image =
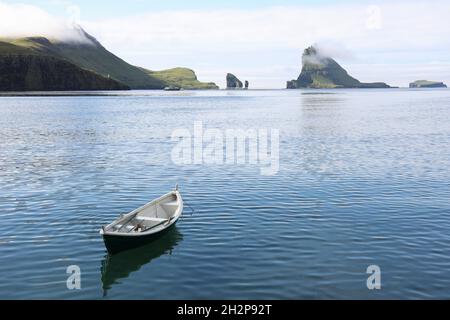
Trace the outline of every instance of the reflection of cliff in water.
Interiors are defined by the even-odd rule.
[[[182,237],[175,225],[158,239],[147,245],[134,249],[122,252],[115,255],[106,255],[102,262],[101,273],[102,286],[104,291],[104,296],[107,296],[107,290],[111,289],[114,284],[119,280],[128,278],[132,272],[139,271],[141,267],[149,263],[153,260],[167,254],[171,255],[173,249],[182,241]]]

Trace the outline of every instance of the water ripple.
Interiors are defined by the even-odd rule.
[[[0,260],[0,297],[10,299],[36,298],[41,299],[132,299],[137,298],[160,299],[232,299],[274,299],[449,298],[450,277],[446,272],[450,266],[450,148],[450,90],[423,91],[331,90],[311,91],[188,92],[184,93],[141,92],[85,97],[74,96],[0,97]],[[172,130],[180,128],[193,130],[194,120],[212,128],[280,128],[280,171],[277,176],[263,177],[254,166],[175,166],[170,160]],[[178,181],[187,204],[196,210],[193,216],[186,214],[173,231],[156,243],[115,256],[108,256],[98,232],[101,226],[171,189]],[[377,292],[366,290],[367,267],[373,264],[381,266],[383,290]],[[71,291],[66,288],[67,266],[76,264],[82,269],[82,291]]]

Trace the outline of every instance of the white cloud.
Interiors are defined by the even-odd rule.
[[[368,56],[374,57],[374,53],[383,53],[383,59],[390,57],[385,53],[403,51],[422,52],[430,59],[434,51],[450,50],[450,23],[448,17],[450,6],[449,1],[436,1],[432,4],[424,1],[401,1],[396,3],[382,2],[374,6],[351,4],[342,4],[314,6],[275,7],[251,10],[207,10],[150,12],[135,16],[83,22],[87,29],[93,33],[108,47],[122,54],[136,64],[140,64],[153,69],[179,65],[187,65],[203,71],[205,66],[217,70],[226,70],[250,78],[255,74],[244,74],[250,70],[267,70],[267,78],[271,77],[272,66],[286,70],[293,66],[285,63],[293,63],[297,70],[296,74],[285,74],[285,80],[296,77],[300,69],[300,56],[303,49],[311,44],[318,43],[329,54],[341,62],[358,61],[369,68]],[[284,87],[284,82],[269,82],[255,79],[255,86]],[[398,84],[398,74],[388,74],[386,78],[374,79]],[[223,84],[224,75],[210,79]],[[377,60],[376,54],[373,64],[390,63],[386,60]],[[411,65],[416,61],[402,61]],[[425,69],[418,67],[418,71]],[[293,59],[294,54],[298,57]]]
[[[362,49],[380,49],[384,45],[393,50],[407,46],[413,48],[422,47],[423,42],[435,45],[450,43],[448,15],[450,4],[446,1],[436,1],[433,5],[416,1],[391,4],[387,2],[378,6],[348,5],[278,7],[250,10],[210,10],[151,12],[136,16],[85,22],[89,29],[96,32],[101,39],[113,45],[125,42],[129,45],[138,46],[142,50],[142,45],[150,45],[149,51],[163,49],[168,50],[172,45],[174,50],[181,48],[190,50],[219,51],[253,50],[257,48],[276,49],[277,45],[283,48],[301,49],[310,44],[326,39],[346,43],[353,48]]]
[[[42,36],[67,41],[89,41],[80,32],[76,24],[79,19],[79,10],[72,6],[68,12],[69,15],[66,18],[62,17],[55,17],[43,10],[35,6],[23,4],[12,4],[0,2],[0,37],[15,37]]]
[[[409,81],[421,78],[430,78],[450,82],[450,74],[444,79],[436,66],[442,65],[445,71],[450,61],[450,55],[443,55],[442,52],[450,52],[450,21],[448,17],[450,2],[439,0],[433,2],[414,0],[393,2],[379,1],[373,6],[357,4],[308,5],[285,7],[271,7],[248,10],[192,10],[153,12],[144,12],[139,15],[81,21],[81,25],[109,49],[131,63],[153,69],[159,69],[177,66],[187,66],[196,70],[201,80],[215,81],[223,86],[226,71],[234,73],[243,79],[250,79],[253,87],[284,87],[285,81],[297,77],[301,66],[301,54],[304,48],[312,44],[318,44],[323,52],[336,58],[348,71],[357,70],[356,77],[363,81],[384,81],[397,85],[407,85],[406,79],[396,71],[405,70],[398,65],[411,67]],[[24,34],[28,32],[70,38],[72,34],[67,24],[67,19],[54,18],[36,7],[20,5],[5,5],[0,3],[0,34]],[[382,67],[387,72],[377,72],[381,66],[393,66],[390,73],[388,67]],[[432,67],[427,67],[430,60],[436,61]],[[371,78],[379,74],[380,78]]]

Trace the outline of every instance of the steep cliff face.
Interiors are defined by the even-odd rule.
[[[107,50],[93,37],[81,30],[85,38],[85,41],[79,42],[67,42],[55,40],[51,40],[43,37],[32,37],[12,39],[10,43],[17,46],[31,50],[36,54],[55,57],[69,61],[81,68],[92,71],[106,78],[112,78],[134,89],[160,89],[164,87],[163,81],[152,77],[147,74],[139,68],[131,65],[113,54]]]
[[[425,80],[417,80],[409,85],[410,88],[447,88],[447,86],[442,82],[431,81]]]
[[[109,79],[87,70],[82,69],[67,61],[50,56],[21,54],[19,55],[0,55],[0,91],[38,91],[79,90],[123,90],[130,88],[112,79]]]
[[[316,48],[310,47],[304,50],[302,61],[302,70],[300,75],[297,80],[287,81],[287,89],[306,88],[390,88],[387,84],[379,82],[375,83],[363,83],[349,75],[346,70],[341,67],[336,61],[329,57],[324,56],[318,52]]]
[[[239,89],[243,88],[243,83],[234,75],[230,73],[229,72],[226,76],[227,89]]]
[[[68,61],[82,69],[94,72],[94,73],[109,79],[113,79],[133,89],[162,89],[167,86],[174,85],[178,87],[189,87],[189,89],[214,89],[219,88],[213,83],[203,83],[198,80],[192,70],[184,68],[178,68],[154,72],[134,66],[128,63],[115,55],[102,46],[96,39],[87,33],[81,28],[78,29],[81,37],[84,41],[69,42],[41,37],[31,37],[12,39],[0,39],[0,55],[22,54],[33,55],[49,56]]]

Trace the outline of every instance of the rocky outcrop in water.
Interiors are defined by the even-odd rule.
[[[409,87],[412,88],[447,88],[447,86],[442,82],[431,81],[423,80],[418,80],[414,82],[409,84]]]
[[[329,57],[323,55],[314,47],[310,47],[304,50],[302,61],[302,70],[300,75],[297,80],[292,80],[287,82],[287,89],[308,88],[391,88],[386,84],[381,82],[373,83],[363,83],[349,75],[346,70],[339,65],[336,61]]]
[[[246,79],[244,87],[247,91],[249,88],[249,83]]]
[[[227,89],[242,89],[243,87],[243,83],[234,75],[230,73],[228,73],[226,77]]]

